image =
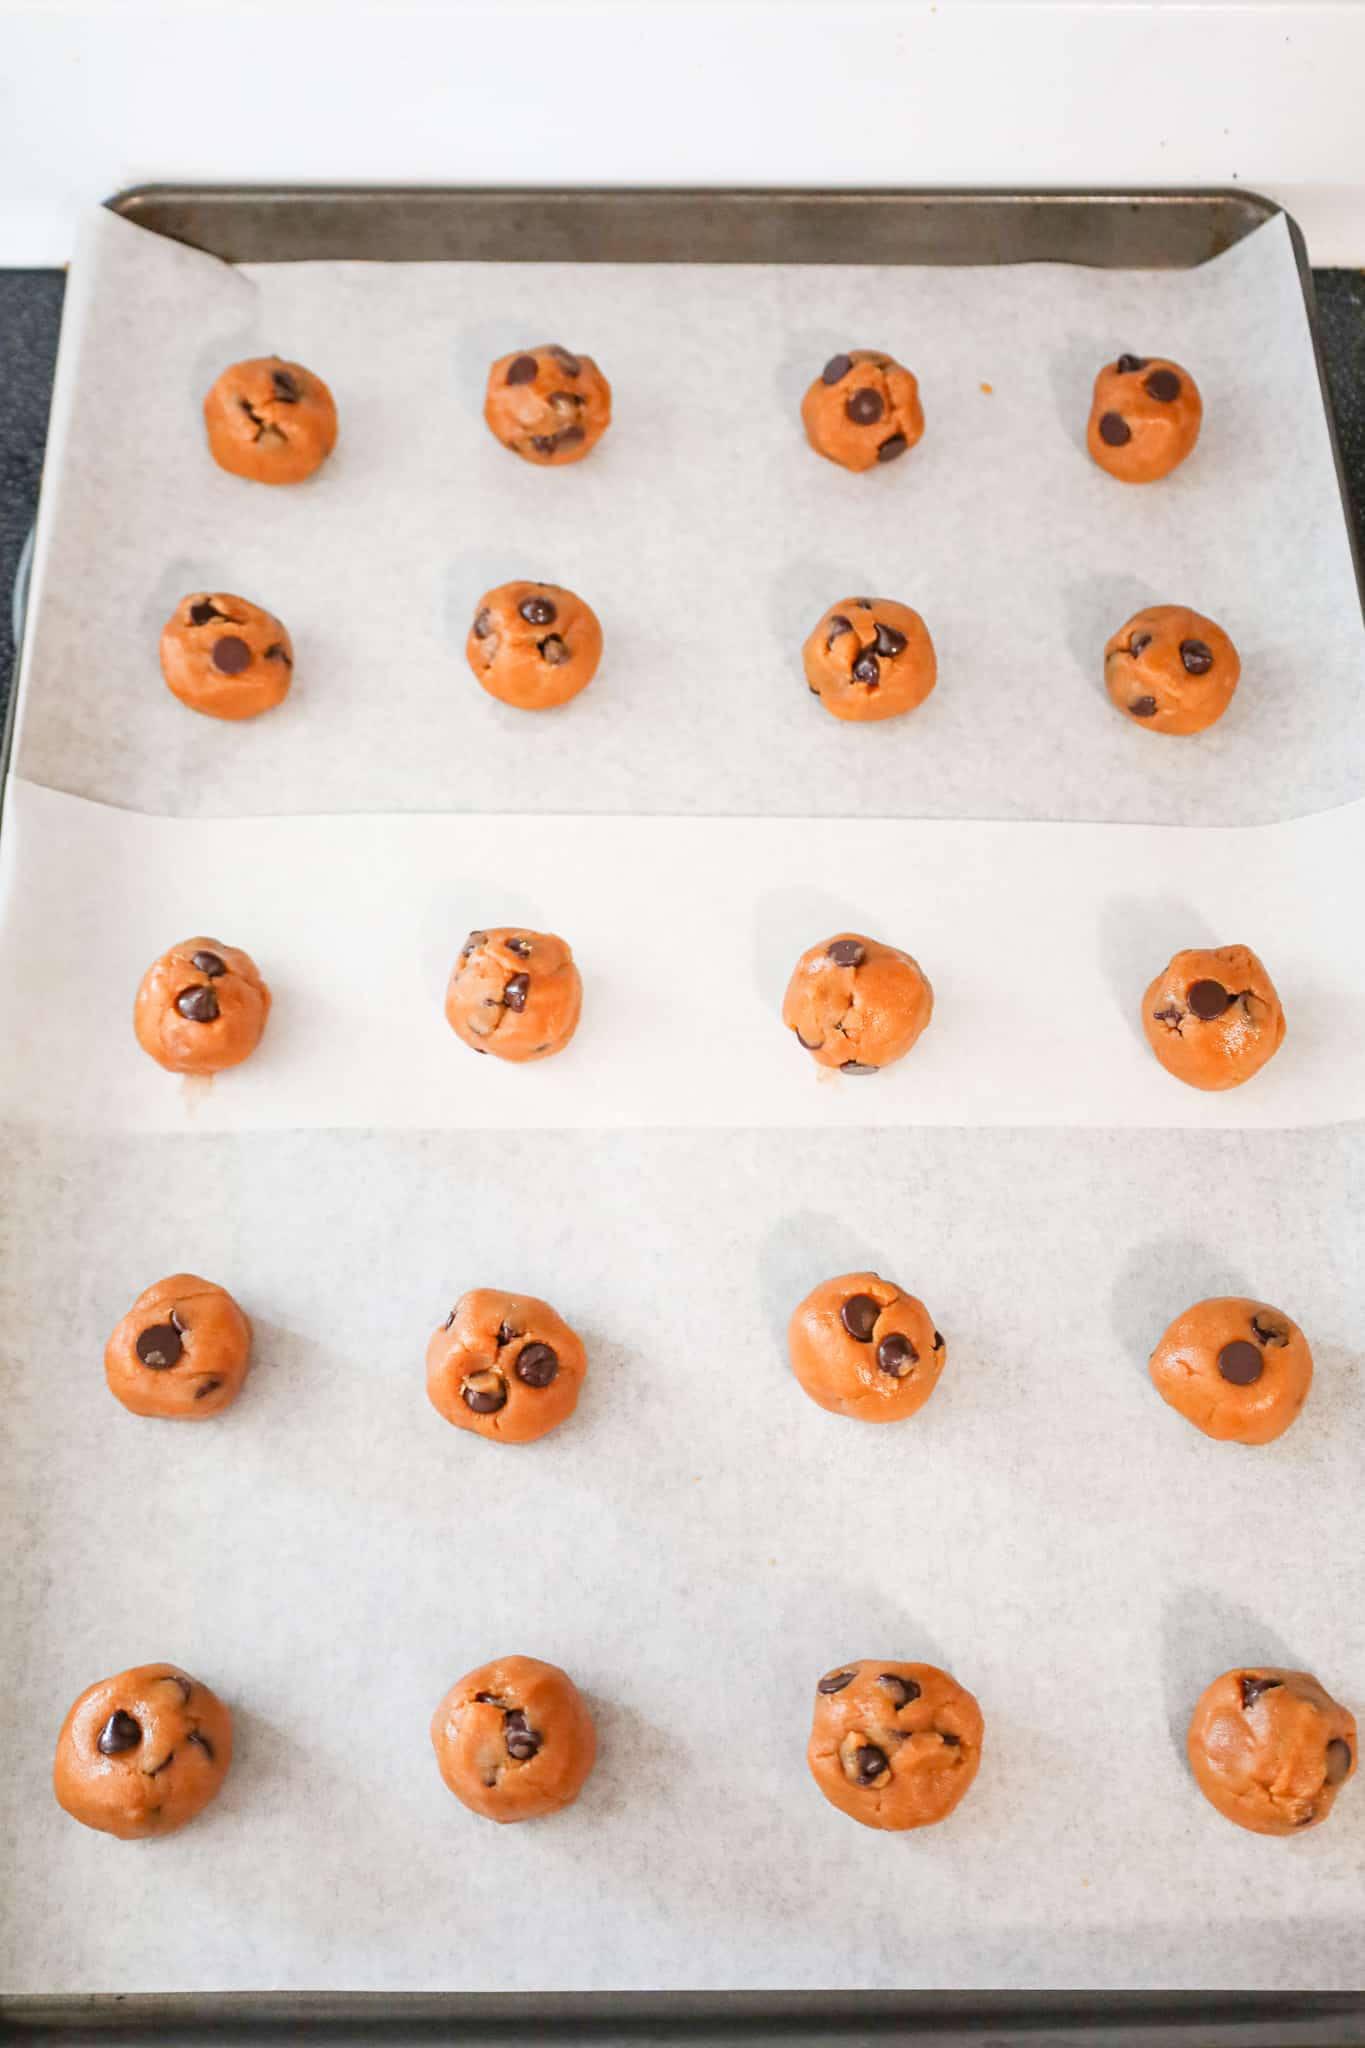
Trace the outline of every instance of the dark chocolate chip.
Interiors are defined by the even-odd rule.
[[[912,1366],[918,1362],[918,1354],[910,1340],[901,1333],[891,1333],[882,1339],[877,1349],[878,1368],[889,1376],[904,1377]]]
[[[1150,718],[1156,715],[1158,707],[1156,698],[1148,693],[1130,702],[1128,708],[1130,715],[1142,719]]]
[[[880,677],[880,667],[876,655],[869,649],[865,649],[852,664],[851,674],[854,679],[869,686],[878,686]]]
[[[939,1332],[935,1329],[933,1337],[933,1350],[941,1350],[945,1348],[945,1341]]]
[[[175,1009],[188,1020],[203,1023],[214,1021],[220,1015],[217,995],[210,985],[199,984],[181,991],[175,1001]]]
[[[288,404],[297,403],[301,395],[299,384],[293,373],[286,369],[276,369],[271,372],[275,398],[279,401]]]
[[[1153,1021],[1160,1021],[1178,1029],[1184,1014],[1178,1007],[1168,1006],[1152,1013]]]
[[[232,675],[240,674],[249,667],[252,657],[251,650],[247,642],[237,635],[226,635],[216,640],[211,651],[211,660],[213,667],[222,673]]]
[[[825,385],[831,386],[841,381],[852,368],[852,358],[846,353],[838,353],[828,360],[821,373],[822,380]]]
[[[898,630],[880,622],[876,625],[876,631],[873,647],[877,655],[893,659],[905,650],[907,643],[906,636]]]
[[[203,600],[192,605],[188,615],[190,623],[196,626],[202,626],[217,618],[225,616],[208,600]]]
[[[518,1713],[508,1714],[505,1724],[505,1740],[509,1755],[515,1760],[526,1761],[537,1755],[541,1744],[539,1735],[526,1723],[524,1714]]]
[[[846,1688],[856,1677],[856,1671],[851,1669],[841,1669],[825,1675],[817,1684],[817,1692],[823,1695],[833,1695]]]
[[[866,958],[865,948],[861,941],[853,938],[845,938],[833,941],[827,949],[827,956],[836,965],[842,967],[855,968],[863,964]]]
[[[499,1374],[486,1371],[471,1376],[462,1389],[462,1397],[466,1405],[475,1413],[486,1414],[497,1412],[505,1405],[507,1398],[506,1384]]]
[[[530,957],[532,950],[532,946],[529,940],[520,936],[511,936],[505,942],[506,950],[518,957]]]
[[[188,1742],[203,1750],[211,1761],[214,1761],[215,1753],[210,1739],[197,1729],[191,1731],[187,1738]]]
[[[1139,656],[1147,646],[1151,644],[1153,636],[1150,632],[1135,632],[1130,638],[1128,651],[1134,657]]]
[[[895,1709],[899,1710],[921,1696],[922,1689],[917,1682],[905,1679],[897,1674],[881,1673],[878,1682],[887,1692]]]
[[[873,607],[873,601],[868,598],[860,597],[853,600],[857,607],[866,610],[871,610]]]
[[[887,463],[901,456],[907,450],[908,444],[905,435],[898,433],[891,436],[878,446],[877,459],[879,463]]]
[[[870,1343],[877,1320],[881,1312],[880,1304],[871,1296],[864,1294],[857,1294],[845,1300],[840,1313],[841,1321],[848,1334],[861,1343]]]
[[[442,1326],[443,1330],[448,1330],[453,1327],[456,1315],[456,1311],[452,1308],[444,1321]]]
[[[961,1746],[961,1738],[950,1732],[939,1730],[940,1739],[946,1746],[955,1748]]]
[[[1228,990],[1218,981],[1211,979],[1199,979],[1187,989],[1186,1000],[1189,1008],[1197,1018],[1206,1021],[1212,1020],[1222,1015],[1233,999]]]
[[[521,354],[514,358],[507,368],[505,379],[506,384],[515,386],[532,381],[537,376],[538,366],[536,358],[528,354]]]
[[[554,1380],[559,1368],[558,1358],[553,1348],[542,1342],[533,1342],[524,1346],[517,1359],[515,1369],[518,1378],[528,1385],[537,1388],[544,1388]]]
[[[139,1334],[135,1347],[137,1355],[143,1365],[155,1370],[172,1368],[181,1357],[183,1348],[180,1333],[168,1323],[148,1327]]]
[[[799,1029],[795,1029],[795,1034],[803,1048],[812,1051],[817,1050],[823,1044],[823,1040],[814,1042],[805,1040]]]
[[[1240,1682],[1242,1705],[1247,1708],[1266,1691],[1281,1688],[1282,1680],[1243,1675]]]
[[[192,955],[191,964],[202,973],[211,978],[222,977],[227,971],[225,963],[217,953],[206,949],[201,949]]]
[[[840,1071],[857,1075],[868,1075],[876,1073],[880,1070],[873,1064],[849,1060],[841,1064]]]
[[[1350,1773],[1352,1765],[1352,1753],[1349,1744],[1343,1738],[1335,1738],[1328,1743],[1326,1753],[1326,1783],[1331,1786],[1339,1786]]]
[[[485,606],[477,613],[473,623],[473,633],[476,638],[481,639],[486,638],[492,629],[491,611]]]
[[[474,1695],[474,1702],[479,1703],[493,1704],[501,1709],[505,1709],[505,1704],[501,1697],[487,1692],[481,1692]]]
[[[1178,398],[1182,388],[1180,379],[1176,373],[1166,368],[1157,368],[1145,379],[1144,388],[1149,396],[1156,401],[1166,403],[1172,402]]]
[[[114,1711],[101,1729],[97,1739],[97,1747],[102,1754],[109,1756],[125,1753],[137,1747],[142,1739],[142,1730],[136,1719],[125,1711],[120,1709]]]
[[[479,947],[487,943],[487,933],[482,931],[472,931],[468,936],[461,950],[461,958],[466,957]]]
[[[1107,445],[1114,447],[1125,445],[1131,438],[1131,428],[1121,415],[1110,410],[1101,416],[1098,429],[1101,440]]]
[[[547,351],[552,355],[568,375],[575,377],[581,374],[582,364],[579,360],[560,344],[550,344]]]
[[[524,972],[511,978],[504,988],[503,1001],[508,1009],[518,1014],[524,1011],[529,989],[529,976]]]
[[[871,424],[881,419],[885,411],[885,403],[881,393],[870,387],[860,387],[850,394],[845,403],[845,412],[850,421],[859,425]]]
[[[871,1784],[888,1769],[888,1762],[885,1752],[876,1746],[871,1744],[860,1747],[855,1753],[854,1760],[860,1782],[865,1785]]]
[[[538,650],[543,660],[553,666],[564,665],[570,658],[570,651],[564,639],[557,635],[550,635],[538,642]]]
[[[1193,675],[1204,675],[1212,668],[1214,659],[1213,652],[1205,642],[1196,638],[1183,641],[1180,646],[1180,652],[1182,663],[1187,672]]]
[[[1264,1370],[1264,1358],[1256,1345],[1246,1340],[1235,1340],[1223,1346],[1218,1355],[1217,1365],[1220,1376],[1229,1383],[1240,1386],[1250,1386],[1260,1379]]]
[[[197,1402],[207,1397],[218,1390],[224,1383],[222,1378],[214,1376],[204,1380],[197,1386],[193,1398]]]
[[[1115,367],[1119,374],[1131,374],[1144,368],[1148,359],[1124,352],[1117,360]]]
[[[519,607],[520,614],[529,624],[542,625],[552,623],[556,617],[556,607],[552,601],[542,596],[532,596],[523,601]]]
[[[1289,1340],[1289,1332],[1285,1325],[1273,1321],[1261,1312],[1251,1318],[1251,1327],[1255,1336],[1264,1344],[1274,1344],[1281,1347],[1286,1346]]]
[[[834,640],[852,631],[851,623],[847,617],[841,614],[834,614],[827,620],[827,647],[832,646]]]

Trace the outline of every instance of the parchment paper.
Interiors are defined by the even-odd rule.
[[[301,264],[234,269],[97,212],[72,273],[45,504],[18,767],[29,779],[120,806],[186,815],[393,810],[1042,818],[1233,824],[1311,812],[1365,793],[1365,642],[1299,281],[1282,221],[1193,273],[1100,272],[1059,265],[985,269]],[[271,350],[309,362],[334,385],[343,426],[337,455],[306,487],[271,490],[224,476],[206,454],[198,403],[228,361]],[[600,676],[571,707],[532,717],[489,700],[466,669],[462,643],[479,594],[514,575],[569,584],[600,610],[608,648]],[[1226,626],[1243,654],[1244,680],[1225,719],[1198,740],[1163,741],[1117,717],[1101,688],[1104,641],[1136,608],[1156,601],[1188,602]],[[284,708],[237,728],[196,717],[160,681],[158,632],[179,597],[197,587],[233,589],[277,611],[296,640],[296,685]],[[940,654],[940,687],[913,717],[860,729],[837,724],[806,692],[799,647],[826,604],[862,592],[905,599],[925,614]],[[550,473],[524,465],[494,442],[480,418],[487,364],[505,350],[552,335],[596,355],[614,383],[615,425],[587,462]],[[1207,419],[1196,456],[1157,488],[1120,486],[1088,461],[1082,443],[1095,368],[1123,349],[1172,354],[1200,379]],[[929,427],[919,448],[887,469],[852,477],[809,451],[797,417],[801,392],[836,348],[884,344],[921,376]]]

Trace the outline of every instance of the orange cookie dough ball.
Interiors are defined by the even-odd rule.
[[[445,1015],[453,1031],[472,1048],[516,1063],[529,1061],[561,1052],[575,1034],[581,1010],[582,983],[569,946],[557,936],[513,928],[492,928],[471,933],[461,950],[446,990]]]
[[[909,1052],[931,1019],[933,992],[918,964],[909,954],[861,935],[844,933],[809,949],[798,961],[784,997],[782,1020],[820,1065],[856,1074],[877,1072]]]
[[[1199,1789],[1220,1813],[1241,1827],[1260,1834],[1284,1836],[1299,1833],[1327,1819],[1341,1785],[1355,1773],[1357,1752],[1356,1720],[1308,1673],[1269,1667],[1226,1671],[1204,1691],[1194,1711],[1187,1738],[1188,1758]]]
[[[485,690],[500,701],[528,710],[551,708],[568,702],[587,686],[596,672],[602,653],[602,629],[593,611],[571,591],[543,583],[513,582],[489,591],[479,600],[465,648],[469,665]]]
[[[510,353],[494,363],[489,371],[483,417],[498,440],[526,460],[541,465],[563,465],[583,459],[606,431],[611,422],[611,389],[592,357],[575,354],[555,343]]]
[[[135,1002],[134,1025],[139,1044],[164,1068],[178,1073],[209,1074],[238,1065],[248,1058],[260,1041],[270,1009],[271,995],[249,954],[202,936],[179,943],[158,959],[143,977]]]
[[[1124,715],[1146,730],[1179,735],[1195,734],[1214,724],[1228,708],[1240,676],[1240,659],[1230,638],[1215,622],[1184,606],[1158,605],[1139,611],[1110,639],[1105,648],[1105,684],[1111,700]]]
[[[205,398],[203,408],[210,451],[218,465],[235,476],[267,484],[294,484],[311,476],[333,451],[338,435],[337,409],[327,385],[304,366],[272,356],[238,362],[223,371]]]
[[[138,1666],[88,1687],[71,1706],[58,1738],[53,1775],[55,1798],[67,1813],[87,1827],[127,1840],[169,1835],[191,1820],[220,1792],[232,1759],[232,1723],[230,1711],[207,1686],[165,1663]]]
[[[923,1302],[872,1272],[861,1272],[834,1277],[815,1288],[795,1309],[788,1327],[789,1356],[796,1378],[810,1398],[827,1411],[867,1422],[892,1422],[911,1416],[926,1403],[937,1384],[946,1360],[946,1346]]]
[[[1140,484],[1160,479],[1176,468],[1192,451],[1199,437],[1203,404],[1195,381],[1183,367],[1169,360],[1124,354],[1097,374],[1087,434],[1087,447],[1096,464],[1121,481]]]
[[[575,1801],[592,1770],[596,1752],[595,1728],[585,1703],[570,1677],[555,1665],[525,1656],[508,1656],[479,1667],[453,1686],[439,1705],[431,1723],[431,1736],[441,1775],[449,1790],[472,1812],[499,1823],[523,1821],[558,1812]]]
[[[1149,1373],[1161,1397],[1209,1437],[1251,1445],[1267,1443],[1284,1434],[1300,1413],[1312,1383],[1312,1354],[1301,1329],[1286,1315],[1268,1304],[1244,1298],[1212,1298],[1195,1304],[1172,1322],[1149,1359]]]
[[[937,678],[936,656],[931,638],[921,616],[908,606],[886,599],[855,598],[843,600],[827,610],[804,644],[803,661],[809,688],[835,717],[854,722],[889,718],[914,709],[933,691]]]
[[[184,705],[212,717],[233,721],[251,718],[278,705],[287,696],[292,678],[293,650],[287,630],[270,612],[232,594],[199,592],[182,599],[163,629],[160,645],[161,668],[168,688]]]
[[[522,1444],[542,1437],[563,1423],[575,1409],[586,1372],[586,1355],[581,1340],[556,1311],[541,1299],[490,1289],[476,1289],[463,1294],[428,1344],[426,1356],[428,1398],[447,1421],[496,1441]]]
[[[948,1817],[970,1787],[979,1768],[984,1724],[978,1701],[946,1672],[927,1664],[859,1660],[830,1671],[818,1682],[807,1758],[812,1775],[827,1800],[864,1826],[897,1832],[935,1824]]]
[[[191,1274],[176,1274],[143,1292],[109,1338],[105,1352],[106,1378],[111,1391],[130,1412],[145,1417],[202,1420],[222,1412],[235,1401],[245,1381],[250,1360],[251,1322],[225,1289]]]
[[[810,446],[828,459],[856,472],[895,460],[919,442],[924,430],[924,417],[915,376],[883,351],[859,349],[834,355],[808,389],[802,401],[801,415]]]
[[[1262,963],[1248,947],[1236,945],[1178,952],[1144,992],[1141,1021],[1149,1043],[1164,1068],[1182,1082],[1204,1090],[1223,1090],[1243,1084],[1258,1072],[1277,1051],[1285,1036],[1286,1024],[1278,995]]]

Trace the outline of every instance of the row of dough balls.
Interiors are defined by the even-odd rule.
[[[1188,736],[1207,729],[1226,712],[1241,675],[1240,656],[1222,626],[1185,605],[1165,604],[1142,608],[1113,633],[1104,650],[1105,685],[1114,706],[1142,730]],[[514,581],[487,591],[477,602],[466,644],[466,660],[488,694],[521,710],[546,710],[564,705],[589,685],[604,651],[601,625],[592,608],[572,591],[549,583]],[[287,629],[273,613],[234,593],[197,591],[181,599],[161,632],[160,657],[164,681],[180,702],[205,715],[232,722],[258,716],[283,702],[293,678],[293,646]],[[935,688],[939,672],[933,640],[921,614],[900,601],[860,596],[838,600],[826,610],[804,643],[802,658],[808,689],[834,717],[868,723],[903,715],[920,706]]]
[[[978,1775],[985,1726],[977,1699],[951,1676],[933,1665],[871,1658],[843,1664],[818,1679],[806,1758],[825,1800],[866,1827],[899,1832],[938,1824],[953,1812]],[[219,1793],[232,1762],[231,1710],[204,1684],[172,1665],[150,1663],[95,1683],[75,1700],[59,1733],[53,1787],[61,1808],[84,1825],[126,1840],[169,1835],[192,1819]],[[1195,1783],[1220,1814],[1251,1832],[1286,1837],[1323,1823],[1358,1760],[1355,1718],[1308,1673],[1273,1667],[1238,1667],[1217,1677],[1198,1699],[1188,1729],[1187,1752]],[[569,1674],[553,1664],[518,1654],[487,1662],[452,1685],[435,1710],[429,1729],[441,1778],[464,1807],[496,1823],[520,1822],[557,1813],[577,1800],[596,1761],[596,1730],[587,1706]]]
[[[1284,1040],[1286,1025],[1281,1001],[1264,966],[1249,947],[1229,946],[1180,950],[1143,993],[1140,1021],[1160,1064],[1178,1080],[1202,1090],[1224,1090],[1246,1083],[1269,1061]],[[858,1076],[879,1072],[908,1054],[933,1016],[933,990],[918,963],[906,952],[861,934],[841,933],[808,949],[796,964],[784,997],[781,1019],[818,1065]],[[516,928],[473,931],[462,946],[447,987],[444,1015],[455,1034],[475,1051],[519,1064],[555,1055],[569,1045],[580,1020],[583,984],[569,945],[558,936]],[[270,991],[247,952],[198,936],[173,946],[146,971],[134,1002],[134,1027],[139,1044],[162,1068],[179,1073],[208,1075],[243,1063],[259,1045],[271,1006]]]

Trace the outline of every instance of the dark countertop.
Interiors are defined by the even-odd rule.
[[[8,696],[13,662],[10,597],[23,545],[33,522],[41,472],[64,281],[60,271],[0,271],[0,361],[5,367],[0,389],[0,722]],[[1321,270],[1314,273],[1324,351],[1358,541],[1365,557],[1365,271]]]

